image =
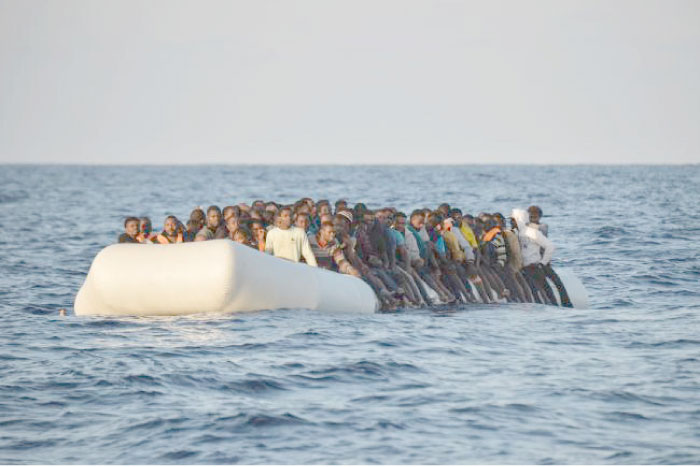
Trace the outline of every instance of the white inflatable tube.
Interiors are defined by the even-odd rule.
[[[577,276],[569,269],[557,267],[555,271],[564,285],[565,289],[574,308],[588,309],[589,305],[588,294],[586,288]],[[561,300],[557,288],[549,278],[547,280],[559,304],[561,304]]]
[[[131,316],[159,316],[204,313],[225,313],[298,308],[323,311],[373,313],[378,309],[378,302],[372,289],[361,279],[273,257],[228,240],[213,241],[167,245],[119,244],[106,247],[94,259],[84,283],[75,299],[74,310],[76,315]]]

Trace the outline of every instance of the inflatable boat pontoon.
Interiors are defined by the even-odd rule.
[[[209,241],[168,245],[151,244],[116,244],[104,248],[94,259],[84,283],[75,298],[74,311],[76,315],[129,316],[161,316],[203,313],[227,313],[283,309],[305,309],[334,312],[373,313],[380,308],[373,290],[361,279],[277,258],[228,240]],[[587,308],[586,291],[580,281],[568,271],[557,269],[575,307]]]

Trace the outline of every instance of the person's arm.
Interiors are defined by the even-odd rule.
[[[347,237],[344,241],[347,246],[344,252],[346,258],[354,268],[358,270],[361,274],[365,276],[369,273],[369,269],[359,257],[356,252],[352,246],[351,238]]]
[[[535,240],[537,244],[544,248],[544,252],[542,256],[541,264],[546,265],[550,263],[552,258],[555,247],[553,243],[538,230],[537,229]]]
[[[409,272],[411,268],[409,254],[407,249],[405,245],[398,245],[397,250],[401,259],[401,264],[400,266],[405,270]]]
[[[305,260],[308,265],[314,267],[318,267],[318,265],[314,254],[310,246],[307,234],[301,230],[300,235],[302,239],[301,242],[301,253]]]

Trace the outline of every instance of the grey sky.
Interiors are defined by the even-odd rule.
[[[700,1],[431,1],[427,0],[369,1],[142,1],[0,0],[0,162],[127,163],[700,163]]]

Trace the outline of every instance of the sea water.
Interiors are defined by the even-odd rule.
[[[429,166],[425,167],[272,167],[241,166],[152,167],[4,166],[0,173],[0,463],[700,463],[700,167]],[[116,241],[126,215],[149,215],[157,228],[170,213],[185,221],[192,207],[267,200],[290,202],[304,196],[365,202],[371,209],[391,205],[405,211],[447,202],[472,214],[541,205],[556,249],[553,265],[572,269],[589,289],[591,308],[584,310],[517,304],[409,310],[384,314],[334,314],[304,310],[266,311],[239,315],[115,319],[72,316],[72,302],[97,251]],[[151,271],[134,263],[132,273],[147,279]],[[66,318],[56,312],[67,307]]]

